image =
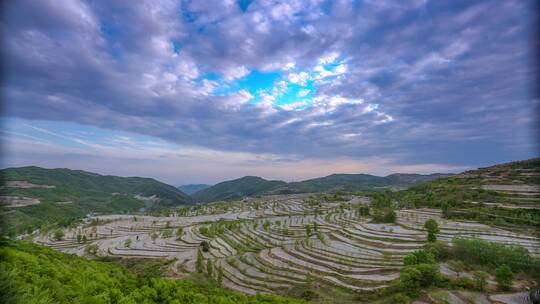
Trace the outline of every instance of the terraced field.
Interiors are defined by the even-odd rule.
[[[438,222],[440,230],[438,239],[449,242],[455,237],[478,238],[496,242],[519,244],[527,248],[534,256],[540,256],[540,239],[527,235],[522,235],[473,222],[462,222],[443,219],[439,210],[425,209],[398,210],[396,224],[375,224],[370,217],[359,215],[359,205],[371,203],[367,197],[350,196],[341,202],[325,201],[322,195],[299,194],[295,195],[279,195],[179,209],[168,216],[157,217],[153,216],[114,215],[87,218],[84,223],[75,228],[65,230],[63,236],[52,233],[37,235],[33,241],[70,253],[85,255],[94,247],[97,255],[106,256],[171,259],[171,273],[178,278],[196,271],[197,255],[202,242],[208,243],[208,251],[203,252],[204,260],[212,260],[213,273],[220,269],[223,274],[223,286],[249,294],[264,293],[287,294],[309,278],[315,279],[322,289],[343,293],[371,292],[388,286],[399,277],[399,272],[403,265],[403,256],[422,247],[426,241],[426,233],[423,228],[424,222],[431,218]]]

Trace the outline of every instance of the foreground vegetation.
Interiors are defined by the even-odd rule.
[[[145,272],[138,274],[129,271],[115,263],[108,262],[94,261],[58,252],[48,248],[24,242],[18,242],[1,239],[0,247],[0,302],[5,304],[16,303],[196,303],[247,303],[251,304],[260,303],[305,303],[300,300],[268,295],[249,296],[219,288],[212,282],[188,280],[170,280],[159,278]]]

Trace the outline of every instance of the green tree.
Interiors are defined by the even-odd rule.
[[[306,226],[305,224],[306,235],[309,237],[311,234],[312,230],[310,225],[308,223]]]
[[[129,238],[125,240],[124,245],[126,248],[130,248],[132,243],[132,240]]]
[[[408,295],[412,297],[417,297],[419,294],[420,286],[421,288],[422,273],[417,269],[413,266],[408,266],[410,267],[405,267],[401,270],[400,275],[400,285],[404,292]]]
[[[203,254],[201,250],[199,249],[197,253],[196,266],[196,270],[198,273],[202,273],[203,271]]]
[[[487,285],[487,280],[489,276],[490,275],[486,272],[482,271],[476,271],[473,273],[473,277],[475,282],[476,287],[479,291],[483,291],[485,286]]]
[[[499,288],[502,290],[507,291],[511,289],[512,284],[514,277],[514,275],[510,268],[506,265],[502,265],[496,269],[495,276],[495,278]]]
[[[217,282],[218,286],[222,286],[223,278],[223,270],[221,266],[220,265],[217,269]]]
[[[211,259],[208,259],[207,262],[206,268],[208,277],[211,278],[212,278],[213,266]]]
[[[429,219],[425,222],[424,227],[427,230],[428,234],[427,238],[428,242],[435,242],[436,240],[436,234],[439,233],[439,230],[437,222],[433,219]]]
[[[417,257],[414,253],[410,253],[406,255],[405,254],[403,261],[404,259],[404,266],[408,266],[415,265],[418,263]]]
[[[176,231],[177,240],[181,239],[181,238],[183,235],[184,234],[183,227],[178,227]]]
[[[77,234],[77,243],[81,243],[82,239],[82,236],[79,234]]]
[[[203,241],[200,243],[200,247],[201,247],[203,252],[208,252],[209,250],[209,245],[207,241]]]
[[[54,240],[59,241],[63,239],[64,235],[64,234],[63,230],[59,229],[58,229],[54,231],[53,236]]]

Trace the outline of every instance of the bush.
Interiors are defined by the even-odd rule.
[[[209,250],[209,245],[207,241],[203,241],[200,243],[200,247],[201,247],[203,252],[208,252]]]
[[[407,266],[403,268],[400,274],[400,280],[399,284],[402,290],[408,295],[412,297],[417,297],[419,293],[420,288],[424,287],[428,287],[438,282],[440,278],[440,274],[439,269],[437,264],[418,264],[411,266]]]
[[[396,214],[393,208],[386,208],[384,209],[376,209],[373,215],[373,222],[378,223],[395,223],[396,219]]]
[[[59,229],[58,229],[54,231],[53,236],[54,240],[59,241],[63,239],[64,235],[64,234],[63,230]]]
[[[415,254],[412,253],[408,253],[410,254],[405,255],[403,261],[404,259],[404,266],[409,266],[418,264],[417,258]]]
[[[358,215],[361,216],[369,216],[370,214],[370,210],[369,206],[364,205],[360,205],[358,208]]]
[[[504,291],[507,291],[511,289],[514,276],[510,268],[506,265],[502,265],[496,269],[495,275],[495,279],[497,283],[499,288]]]
[[[453,279],[451,284],[453,288],[471,289],[475,289],[476,285],[474,280],[468,277],[459,277],[455,279]]]
[[[438,264],[419,264],[413,267],[415,267],[419,270],[422,275],[421,286],[424,287],[428,287],[432,285],[437,283],[440,277],[440,272]]]
[[[431,242],[427,243],[424,247],[424,251],[425,250],[433,255],[437,261],[443,261],[449,258],[451,254],[451,250],[449,246],[445,243],[437,241],[435,242]]]
[[[418,250],[407,254],[404,258],[404,265],[407,266],[419,264],[434,264],[436,261],[434,256],[430,253],[425,250]]]
[[[424,227],[427,230],[428,234],[427,238],[428,242],[435,242],[436,240],[436,234],[439,233],[438,223],[433,219],[429,219],[425,222]]]
[[[530,255],[527,249],[521,246],[513,245],[508,245],[476,239],[472,239],[454,238],[452,252],[454,257],[471,265],[487,267],[493,269],[506,264],[513,272],[526,271],[531,271],[537,264]]]
[[[481,271],[475,271],[473,274],[474,282],[475,280],[475,286],[477,290],[482,291],[484,290],[484,288],[487,284],[487,279],[489,278],[489,274],[487,272]]]
[[[403,268],[400,273],[400,285],[402,290],[408,295],[412,297],[416,297],[419,295],[419,291],[421,286],[422,274],[415,266],[409,266]]]

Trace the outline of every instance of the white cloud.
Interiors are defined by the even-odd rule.
[[[308,89],[301,89],[303,90],[299,90],[297,94],[297,96],[301,97],[305,97],[307,95],[312,91]]]
[[[318,59],[318,63],[322,65],[330,64],[335,62],[336,60],[340,55],[338,52],[332,52],[323,56]]]
[[[303,72],[295,73],[289,73],[287,77],[288,80],[292,83],[299,84],[303,86],[305,86],[310,78],[309,74],[305,72],[301,71]]]
[[[237,66],[228,69],[224,71],[223,75],[225,80],[230,81],[237,79],[242,78],[248,74],[249,74],[249,70],[244,66]]]

